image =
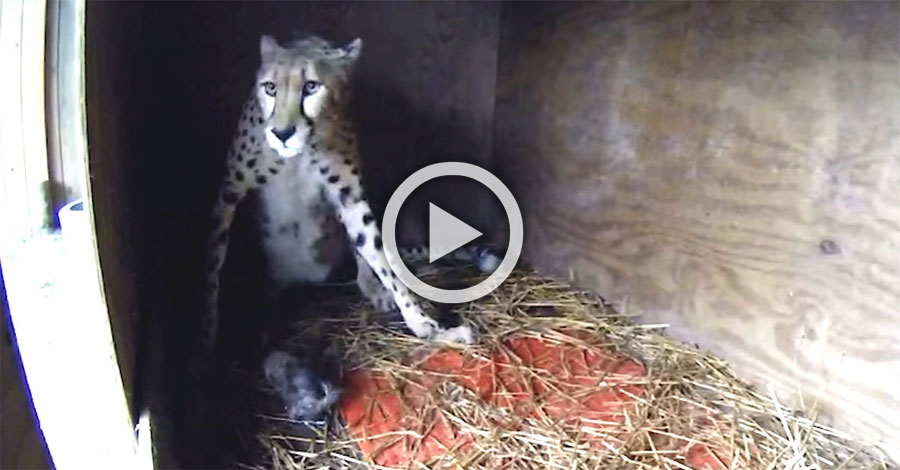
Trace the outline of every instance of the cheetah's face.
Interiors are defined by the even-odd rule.
[[[282,48],[271,36],[263,36],[260,41],[261,65],[257,74],[257,97],[264,119],[264,132],[267,143],[281,158],[292,158],[302,153],[316,127],[329,111],[343,104],[341,100],[346,99],[350,72],[361,50],[362,42],[358,39],[343,47],[335,47],[320,38],[313,37],[294,42]]]

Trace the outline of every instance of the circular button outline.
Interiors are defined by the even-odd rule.
[[[484,169],[475,165],[463,162],[450,161],[432,164],[417,171],[407,178],[392,195],[387,204],[382,225],[383,246],[388,263],[403,283],[416,294],[436,302],[454,304],[474,301],[488,294],[501,285],[512,272],[521,254],[524,236],[524,227],[520,209],[511,192],[496,176]],[[487,278],[478,284],[462,289],[443,289],[432,286],[418,279],[406,266],[400,258],[395,235],[397,219],[402,205],[412,192],[427,181],[444,176],[463,176],[477,181],[488,188],[499,199],[505,210],[509,224],[509,243],[505,256],[496,270]]]

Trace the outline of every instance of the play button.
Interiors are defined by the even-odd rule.
[[[482,235],[482,233],[432,203],[429,203],[429,264]]]
[[[497,288],[512,272],[520,256],[524,237],[521,212],[511,192],[498,178],[486,170],[471,164],[459,162],[444,162],[430,165],[416,172],[405,180],[392,195],[386,207],[382,226],[383,244],[387,260],[399,280],[415,293],[432,301],[443,303],[462,303],[477,300]],[[506,213],[509,225],[509,244],[501,263],[489,276],[478,284],[459,290],[437,288],[418,279],[401,260],[396,242],[396,226],[399,213],[403,203],[414,190],[427,181],[444,176],[460,176],[476,180],[488,188],[500,201]],[[429,203],[429,262],[434,262],[483,234],[434,204]]]

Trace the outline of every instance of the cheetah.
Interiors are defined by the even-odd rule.
[[[350,78],[363,46],[360,38],[342,46],[336,46],[320,37],[312,36],[280,44],[271,36],[263,35],[260,40],[260,64],[252,90],[243,108],[235,137],[227,155],[226,172],[221,182],[212,215],[213,228],[209,241],[205,311],[202,318],[200,345],[204,354],[209,354],[215,347],[218,325],[218,302],[220,274],[227,253],[230,230],[237,207],[252,190],[258,193],[261,204],[261,222],[268,228],[262,244],[270,265],[270,273],[276,290],[284,289],[290,282],[323,281],[331,272],[335,260],[316,257],[316,247],[337,225],[344,246],[356,260],[357,283],[364,296],[379,310],[398,309],[407,327],[418,337],[465,343],[474,342],[474,334],[466,324],[446,329],[424,312],[424,302],[413,295],[392,271],[387,261],[379,228],[366,197],[360,179],[360,165],[355,133],[349,114]]]

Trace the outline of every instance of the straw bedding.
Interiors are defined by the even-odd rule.
[[[251,455],[234,465],[254,469],[349,469],[380,468],[378,453],[401,441],[409,456],[417,452],[438,421],[455,435],[457,445],[432,454],[429,461],[403,464],[401,468],[529,469],[645,468],[846,469],[869,468],[895,468],[877,449],[849,441],[843,433],[816,423],[814,409],[805,413],[783,407],[773,392],[755,390],[733,375],[726,362],[666,337],[659,326],[635,324],[626,314],[614,312],[598,298],[520,268],[498,290],[475,302],[459,307],[460,314],[479,329],[479,344],[466,347],[420,341],[403,330],[400,318],[379,318],[351,287],[339,294],[304,306],[310,318],[293,324],[283,347],[301,354],[323,337],[339,347],[345,377],[363,370],[397,389],[429,379],[428,386],[416,388],[415,403],[403,405],[403,428],[377,436],[353,434],[339,412],[334,412],[325,425],[311,427],[287,421],[261,400],[248,402],[254,407],[252,424],[238,431]],[[575,348],[585,356],[622,357],[639,367],[639,374],[616,376],[616,369],[599,379],[558,384],[544,370],[521,363],[505,368],[505,383],[529,384],[536,397],[523,412],[523,404],[500,400],[500,391],[486,398],[462,372],[456,376],[424,367],[438,350],[464,358],[467,363],[489,363],[488,357],[510,357],[510,337]],[[589,412],[553,413],[549,397],[581,403],[602,388],[626,400],[607,410],[606,419],[591,420]],[[446,286],[477,275],[462,268],[444,268],[430,276],[433,284]],[[256,397],[266,396],[263,384],[250,372],[244,371]],[[360,451],[363,438],[379,440],[368,455]],[[401,401],[410,397],[397,390]]]

